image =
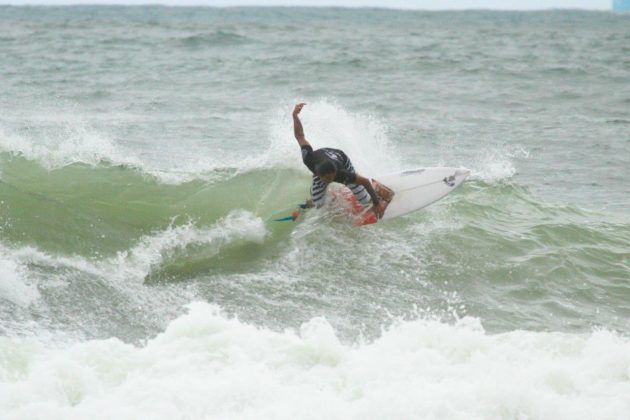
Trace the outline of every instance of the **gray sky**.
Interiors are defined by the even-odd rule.
[[[147,4],[224,6],[255,5],[266,6],[279,5],[292,6],[338,6],[359,7],[363,6],[414,9],[436,10],[481,8],[486,9],[513,10],[531,10],[555,8],[572,8],[602,10],[611,10],[612,0],[296,0],[292,1],[288,0],[75,0],[0,0],[0,4],[11,4],[15,5],[36,4],[46,5],[61,4],[127,4],[132,5]]]

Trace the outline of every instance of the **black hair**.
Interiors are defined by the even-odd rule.
[[[326,175],[337,171],[337,169],[335,165],[332,161],[328,160],[318,163],[315,167],[315,174],[318,176],[324,176]]]

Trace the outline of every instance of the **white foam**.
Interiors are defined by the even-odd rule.
[[[119,278],[123,280],[131,278],[141,280],[149,273],[152,267],[158,264],[166,257],[172,255],[175,251],[183,249],[191,245],[211,244],[215,246],[215,252],[219,251],[220,247],[228,243],[238,240],[261,243],[268,233],[262,219],[247,211],[241,210],[236,210],[219,220],[211,228],[201,229],[190,223],[176,227],[170,226],[165,230],[143,237],[132,249],[118,253],[116,257],[105,262],[104,265],[114,268]]]
[[[25,267],[14,260],[10,254],[9,250],[0,245],[0,298],[8,300],[20,306],[27,306],[39,298],[39,293],[35,284],[29,282]]]
[[[55,170],[74,164],[83,164],[92,166],[107,165],[122,165],[139,170],[163,183],[175,185],[195,180],[213,181],[222,179],[225,175],[225,169],[236,169],[229,166],[219,165],[205,157],[184,160],[174,159],[169,164],[169,168],[165,169],[154,163],[147,162],[139,157],[132,151],[107,136],[89,127],[86,123],[76,121],[66,123],[66,129],[60,132],[55,130],[35,139],[30,138],[3,130],[0,126],[0,151],[8,152],[22,156],[27,159],[34,161],[47,170]]]
[[[287,103],[270,115],[268,126],[268,145],[265,151],[245,157],[231,158],[223,155],[220,163],[203,154],[190,155],[184,151],[173,150],[158,155],[168,157],[155,162],[143,155],[142,149],[135,151],[111,138],[109,134],[99,131],[90,125],[88,120],[75,112],[64,115],[53,114],[44,111],[47,126],[34,132],[18,132],[0,128],[0,150],[19,154],[38,163],[49,170],[77,163],[95,166],[102,164],[124,165],[136,168],[164,183],[178,184],[198,179],[206,181],[221,179],[228,173],[232,174],[272,168],[290,168],[304,171],[299,148],[293,136],[293,125],[291,116],[292,104]],[[339,105],[326,100],[318,100],[308,104],[301,115],[307,136],[314,148],[330,147],[343,149],[350,156],[358,171],[371,175],[394,172],[399,166],[396,155],[387,138],[385,126],[373,116],[348,112]]]
[[[130,166],[140,166],[140,161],[129,150],[125,150],[102,133],[90,128],[88,124],[80,120],[63,121],[56,130],[44,131],[40,133],[36,140],[14,133],[10,133],[0,129],[0,150],[22,155],[27,159],[36,161],[45,168],[50,170],[59,168],[76,163],[82,163],[95,166],[105,161],[115,164],[122,164]]]
[[[548,419],[617,419],[630,417],[630,340],[604,330],[585,335],[517,331],[501,334],[486,334],[477,319],[465,318],[453,325],[421,320],[400,322],[389,328],[374,343],[342,344],[325,318],[315,318],[303,325],[299,332],[275,332],[225,317],[218,308],[204,303],[191,304],[189,313],[171,322],[166,331],[140,348],[113,339],[80,343],[53,350],[22,339],[0,339],[0,409],[5,419],[45,418],[49,419],[224,418],[254,419],[265,418],[321,418]]]
[[[0,126],[0,151],[21,155],[26,159],[34,161],[47,170],[59,169],[72,164],[83,164],[92,166],[107,165],[122,165],[139,170],[166,184],[179,184],[195,180],[213,181],[221,178],[226,174],[213,172],[219,169],[225,169],[225,165],[219,165],[205,156],[182,160],[180,157],[172,158],[173,153],[167,154],[171,159],[166,170],[161,162],[156,163],[140,157],[144,150],[135,150],[112,138],[109,134],[92,127],[88,120],[75,111],[62,115],[40,110],[44,115],[30,116],[29,121],[34,120],[36,125],[46,124],[33,132],[11,130]],[[93,115],[90,120],[97,118]]]
[[[119,252],[116,256],[102,260],[87,259],[79,256],[65,256],[51,255],[29,246],[12,249],[0,247],[0,269],[0,273],[13,273],[9,278],[20,278],[23,265],[31,263],[62,268],[71,268],[98,276],[117,280],[122,284],[129,284],[129,279],[141,284],[150,270],[176,251],[191,245],[214,244],[216,253],[225,245],[238,240],[261,243],[268,233],[262,219],[245,210],[235,210],[208,228],[200,228],[191,223],[178,226],[170,226],[164,230],[143,237],[129,250]],[[6,259],[1,257],[4,251]]]

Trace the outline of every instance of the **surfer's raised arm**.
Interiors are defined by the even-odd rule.
[[[294,130],[294,134],[298,142],[301,147],[306,146],[310,146],[309,142],[306,140],[301,122],[298,115],[305,104],[306,103],[298,103],[294,108],[292,115],[293,116]]]

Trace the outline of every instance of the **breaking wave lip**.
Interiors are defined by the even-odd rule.
[[[66,135],[59,139],[52,139],[42,145],[14,133],[8,134],[0,128],[0,150],[14,154],[22,155],[25,159],[36,161],[45,168],[49,170],[56,169],[76,163],[81,163],[96,166],[100,165],[104,162],[135,167],[141,164],[140,160],[128,151],[123,150],[106,137],[80,124],[74,124],[66,130]]]
[[[170,322],[165,331],[139,347],[115,339],[97,340],[51,348],[33,339],[0,339],[0,353],[21,356],[0,358],[0,407],[9,420],[45,412],[48,418],[238,418],[461,418],[616,419],[630,417],[630,339],[605,330],[583,335],[526,331],[514,331],[493,335],[486,333],[478,319],[467,317],[450,324],[420,319],[395,322],[372,342],[342,343],[333,328],[324,317],[313,318],[295,331],[276,332],[225,316],[219,307],[201,302],[189,304],[189,312]]]
[[[119,278],[127,278],[144,279],[150,272],[152,268],[160,264],[164,258],[191,245],[216,245],[214,252],[218,252],[222,246],[237,240],[243,240],[258,243],[262,243],[268,234],[262,219],[247,211],[241,210],[236,210],[219,220],[211,228],[199,229],[191,223],[175,227],[170,226],[165,230],[152,235],[143,237],[138,244],[129,250],[120,252],[113,258],[107,261],[107,265],[118,268]]]
[[[241,240],[262,243],[268,234],[263,220],[250,212],[243,210],[235,210],[219,220],[212,226],[208,228],[198,228],[191,222],[178,226],[170,226],[166,229],[153,234],[142,237],[131,249],[119,252],[114,256],[101,261],[97,261],[76,256],[53,256],[29,246],[13,250],[6,249],[9,256],[6,264],[2,264],[4,260],[0,260],[0,269],[7,267],[17,271],[11,267],[18,267],[22,264],[35,263],[58,267],[68,267],[102,277],[116,280],[119,284],[127,284],[130,279],[141,283],[152,268],[161,263],[164,258],[179,250],[191,245],[202,245],[213,244],[217,246],[214,252],[219,252],[221,247],[234,241]]]
[[[21,155],[26,159],[35,161],[48,170],[58,169],[73,164],[84,164],[92,166],[125,166],[136,170],[166,184],[180,184],[198,180],[209,182],[222,181],[238,175],[262,169],[288,169],[305,172],[293,134],[292,120],[287,116],[292,103],[285,103],[269,114],[266,149],[255,155],[224,158],[219,162],[196,156],[170,162],[171,167],[161,167],[140,158],[132,151],[91,127],[85,121],[59,121],[60,126],[42,142],[27,138],[15,132],[8,132],[0,127],[0,151]],[[389,139],[387,125],[373,115],[350,112],[333,100],[324,98],[308,101],[301,115],[309,140],[314,148],[331,147],[342,149],[350,156],[357,171],[375,176],[398,172],[410,168],[403,166],[400,153]],[[527,152],[521,148],[498,147],[478,156],[475,163],[463,162],[465,167],[482,169],[473,170],[472,179],[480,179],[493,182],[512,177],[516,172],[513,161],[514,157],[527,157]],[[435,162],[437,167],[447,162]]]
[[[21,155],[27,159],[35,161],[48,170],[58,169],[73,164],[84,164],[92,166],[126,166],[166,184],[176,185],[199,180],[212,183],[224,181],[238,175],[262,169],[289,169],[302,172],[306,175],[293,134],[292,120],[287,117],[291,104],[285,103],[269,114],[266,149],[254,156],[231,158],[222,158],[220,162],[196,156],[170,162],[171,167],[161,167],[140,158],[127,148],[94,129],[82,120],[56,122],[61,125],[41,143],[14,132],[8,132],[0,126],[0,150]],[[398,172],[409,168],[403,166],[400,154],[389,139],[387,125],[372,115],[349,112],[333,100],[324,98],[308,101],[301,115],[309,140],[314,148],[333,147],[342,149],[350,156],[357,171],[375,176]],[[529,158],[529,152],[519,145],[498,145],[492,148],[483,150],[470,162],[459,162],[472,170],[471,180],[480,180],[491,183],[502,182],[516,175],[515,159]],[[452,166],[453,162],[436,162],[436,166]]]
[[[37,162],[49,171],[73,164],[116,166],[120,165],[132,168],[168,184],[179,184],[196,180],[209,181],[220,180],[236,175],[262,169],[292,169],[304,171],[299,150],[293,137],[293,129],[289,111],[292,104],[285,103],[269,114],[268,143],[266,150],[253,156],[223,159],[219,162],[193,156],[181,162],[175,160],[170,168],[158,167],[142,159],[122,145],[111,139],[105,134],[93,129],[85,121],[60,121],[48,138],[33,140],[14,132],[9,132],[0,126],[0,151],[16,154]],[[388,140],[386,126],[374,116],[351,113],[332,101],[321,99],[309,102],[303,113],[302,118],[314,148],[333,147],[342,149],[350,155],[357,170],[380,175],[402,170],[396,151]]]

